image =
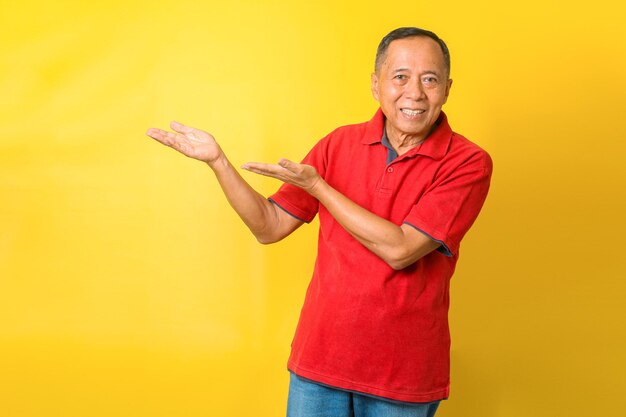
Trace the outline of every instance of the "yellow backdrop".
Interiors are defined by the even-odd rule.
[[[286,241],[272,246],[259,246],[229,208],[208,168],[157,144],[143,134],[148,127],[166,127],[172,118],[213,132],[234,163],[301,158],[318,139],[337,126],[368,120],[377,108],[368,88],[376,44],[385,33],[399,26],[418,25],[435,31],[447,41],[452,52],[453,89],[446,109],[454,129],[483,146],[493,156],[495,167],[491,194],[473,230],[467,235],[452,286],[452,396],[440,409],[441,417],[622,416],[626,373],[624,233],[625,181],[626,36],[623,27],[624,10],[603,0],[582,4],[532,0],[508,7],[489,1],[414,2],[324,1],[306,2],[267,1],[18,1],[1,0],[0,11],[0,413],[1,417],[284,416],[288,377],[285,360],[315,256],[316,224],[304,227]],[[261,193],[270,194],[278,185],[275,181],[243,174]]]

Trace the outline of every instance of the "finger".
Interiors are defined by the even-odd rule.
[[[247,166],[243,166],[242,168],[250,172],[260,175],[273,178],[280,180],[284,182],[287,181],[285,177],[279,173],[274,172],[256,168],[254,167]]]
[[[188,139],[192,141],[199,142],[203,142],[205,137],[207,133],[201,130],[188,126],[182,124],[174,121],[172,121],[170,125],[172,129],[182,135]]]
[[[156,128],[150,128],[146,131],[146,135],[147,135],[156,139],[155,135],[156,136],[160,136],[161,132],[161,130]]]
[[[163,143],[167,141],[167,132],[160,129],[155,128],[151,128],[146,131],[146,135]]]
[[[294,173],[297,173],[297,170],[300,164],[298,164],[285,158],[281,158],[278,163],[278,165]]]
[[[162,135],[168,132],[161,129],[155,128],[149,128],[146,132],[146,134],[152,137],[153,136],[158,135]]]
[[[268,176],[279,179],[284,181],[287,179],[289,172],[284,168],[278,165],[274,164],[258,163],[254,162],[250,162],[242,165],[242,169],[255,173],[262,175]]]
[[[246,164],[242,166],[242,169],[251,172],[258,174],[270,176],[276,175],[276,173],[272,171],[270,171],[252,166]]]
[[[282,172],[286,169],[276,164],[261,163],[255,162],[249,162],[241,166],[243,169],[267,172],[273,172],[275,173]]]
[[[185,134],[186,133],[192,133],[195,129],[189,126],[187,126],[183,124],[176,121],[171,121],[170,126],[174,131]]]
[[[150,128],[146,133],[147,135],[160,142],[168,146],[174,146],[178,142],[177,138],[180,139],[175,133],[165,131],[160,129],[154,128]]]
[[[207,134],[200,130],[183,124],[175,121],[170,122],[170,127],[175,131],[181,134],[185,137],[193,141],[202,141],[202,137]]]

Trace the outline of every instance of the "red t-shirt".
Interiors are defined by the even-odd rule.
[[[327,183],[364,208],[398,225],[406,222],[443,245],[403,270],[396,271],[347,233],[318,201],[300,188],[285,183],[270,199],[293,216],[309,223],[318,212],[320,224],[317,259],[293,342],[288,368],[299,376],[335,387],[408,402],[426,402],[447,398],[449,393],[449,354],[450,340],[448,323],[449,283],[457,262],[460,241],[477,217],[488,191],[492,167],[490,156],[476,145],[451,130],[445,114],[441,114],[437,127],[423,143],[387,164],[387,149],[381,142],[384,126],[384,115],[380,109],[369,122],[338,128],[320,141],[302,162],[314,166]]]

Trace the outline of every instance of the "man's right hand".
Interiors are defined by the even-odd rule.
[[[216,163],[219,159],[224,157],[223,152],[211,134],[173,121],[170,126],[174,132],[170,132],[155,128],[151,128],[145,133],[149,136],[189,157],[205,162],[211,166]]]
[[[259,242],[266,244],[281,240],[300,226],[303,222],[278,207],[253,189],[240,175],[233,167],[211,134],[173,121],[170,125],[174,133],[155,128],[148,129],[147,135],[187,156],[207,163],[212,169],[229,203],[252,232]]]

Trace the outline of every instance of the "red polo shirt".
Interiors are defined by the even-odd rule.
[[[445,114],[441,114],[437,128],[423,143],[387,164],[387,149],[381,142],[384,126],[384,116],[380,109],[369,122],[339,128],[321,140],[302,161],[314,166],[327,183],[368,210],[398,225],[406,222],[443,245],[404,270],[396,271],[347,233],[318,201],[300,188],[285,184],[270,199],[293,216],[309,222],[319,213],[320,224],[317,259],[293,342],[288,368],[302,377],[335,387],[408,402],[426,402],[447,398],[449,393],[449,354],[450,340],[448,323],[449,283],[457,261],[460,241],[475,220],[487,195],[492,167],[490,156],[476,145],[451,130]]]

